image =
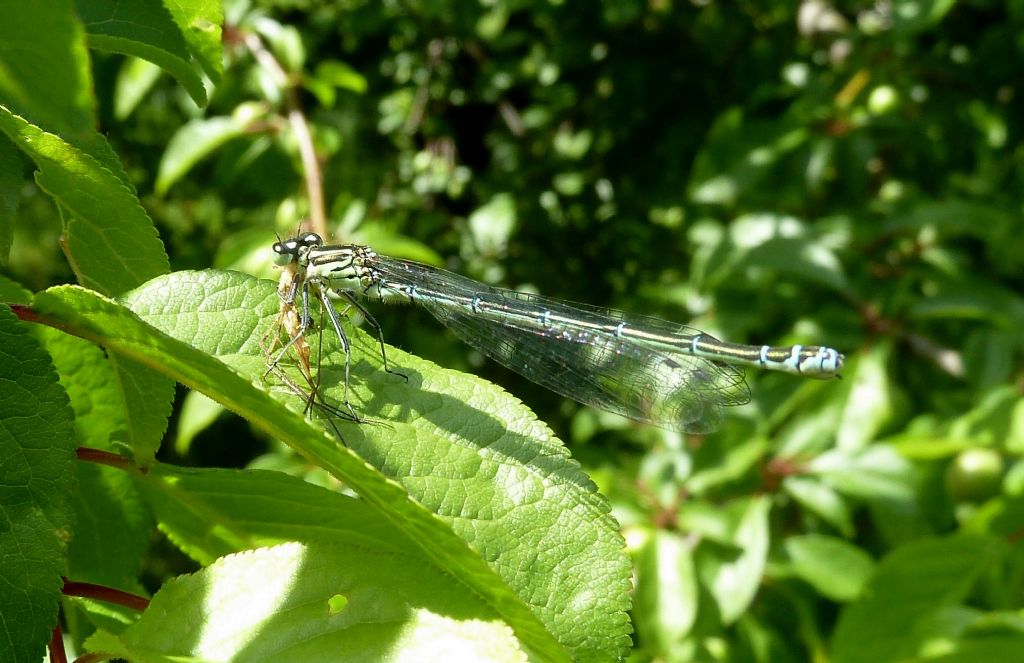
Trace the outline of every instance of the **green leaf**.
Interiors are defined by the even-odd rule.
[[[254,226],[229,235],[217,249],[213,266],[219,269],[233,270],[256,275],[264,275],[268,277],[274,274],[274,265],[271,252],[267,250],[267,243],[268,233],[265,227]]]
[[[0,274],[0,301],[11,304],[15,303],[24,304],[28,304],[31,300],[33,293],[16,282]]]
[[[1017,218],[1014,213],[986,203],[967,199],[951,198],[935,201],[927,198],[915,204],[905,213],[895,214],[888,218],[883,231],[903,233],[910,231],[918,233],[924,230],[937,230],[945,237],[955,238],[961,236],[975,237],[982,239],[1004,239],[1005,233],[1017,230]]]
[[[56,622],[63,575],[67,573],[67,542],[72,538],[72,505],[74,486],[74,443],[73,414],[48,356],[6,305],[0,305],[0,483],[0,581],[5,589],[0,594],[0,629],[6,635],[0,638],[0,661],[39,661]]]
[[[1019,390],[1014,385],[1004,385],[980,395],[973,407],[950,422],[948,437],[954,440],[965,441],[977,446],[1005,446],[1012,451],[1024,448],[1024,439],[1022,435],[1022,398]]]
[[[118,450],[114,440],[123,435],[123,431],[127,424],[123,398],[120,394],[116,375],[102,350],[93,344],[62,332],[44,327],[37,330],[37,336],[51,356],[61,380],[62,385],[68,394],[75,413],[75,425],[79,442],[83,446],[110,451]]]
[[[637,589],[634,609],[638,633],[644,641],[652,643],[662,652],[671,652],[677,649],[691,631],[696,620],[698,603],[698,589],[692,547],[679,533],[663,530],[654,530],[636,556]]]
[[[74,216],[67,222],[66,250],[81,283],[104,293],[123,292],[169,269],[168,259],[151,221],[133,192],[125,186],[119,177],[92,156],[0,107],[0,129],[35,161],[40,170],[37,175],[38,184]]]
[[[161,160],[154,190],[160,195],[165,195],[172,185],[194,167],[196,163],[222,146],[229,141],[245,134],[247,123],[238,117],[231,116],[192,120],[177,130],[170,140]]]
[[[795,575],[810,583],[819,593],[836,601],[850,601],[860,595],[864,586],[874,569],[874,563],[869,555],[852,544],[835,537],[813,534],[789,537],[785,540],[784,547]]]
[[[54,0],[43,3],[29,3],[16,0],[0,0],[0,85],[0,104],[36,124],[76,142],[75,138],[92,134],[96,123],[90,62],[85,43],[85,33],[75,11],[75,4],[69,0]]]
[[[770,189],[764,182],[778,165],[779,161],[794,151],[805,146],[813,134],[804,126],[800,126],[791,116],[773,122],[747,120],[743,108],[735,107],[724,111],[715,122],[708,134],[705,144],[695,158],[693,173],[690,178],[689,197],[694,203],[731,206],[762,189]]]
[[[366,93],[367,85],[366,78],[346,63],[335,60],[327,60],[317,64],[314,74],[304,78],[303,85],[316,96],[322,106],[332,109],[336,104],[337,89],[346,89],[358,94]]]
[[[916,300],[909,310],[909,315],[918,322],[933,319],[960,319],[984,321],[1011,330],[1017,330],[1024,326],[1024,300],[1019,293],[992,280],[975,278],[970,275],[959,275],[954,279],[938,279],[932,284],[929,297]]]
[[[255,15],[251,20],[250,27],[258,33],[264,39],[284,70],[290,73],[296,73],[302,71],[306,58],[306,54],[300,32],[292,25],[285,24],[273,18],[263,15]]]
[[[892,29],[894,33],[906,39],[939,23],[956,4],[955,0],[915,0],[911,2],[905,1],[894,4],[892,10]]]
[[[395,233],[380,224],[368,224],[361,225],[357,232],[352,235],[353,240],[371,246],[382,254],[390,256],[403,258],[441,267],[445,266],[445,260],[440,254],[426,243],[420,242],[405,235]]]
[[[153,458],[165,431],[173,399],[173,383],[160,375],[123,357],[108,357],[95,345],[56,331],[40,334],[57,367],[63,385],[68,392],[76,413],[76,426],[82,446],[114,452],[130,451],[138,465],[145,466]]]
[[[514,198],[510,194],[502,193],[495,195],[483,205],[472,212],[468,220],[476,251],[485,256],[502,256],[506,254],[509,237],[517,225],[517,212]]]
[[[509,7],[502,4],[496,4],[490,8],[490,10],[480,15],[475,24],[475,31],[478,36],[486,42],[491,42],[498,38],[503,34],[508,22],[509,14]]]
[[[207,428],[226,411],[220,404],[199,392],[191,391],[185,397],[178,416],[177,429],[174,446],[177,453],[183,456],[187,454],[196,435]]]
[[[205,566],[217,558],[238,551],[292,541],[354,544],[379,554],[400,554],[411,557],[418,554],[415,542],[400,528],[381,516],[375,508],[366,502],[276,471],[178,468],[157,463],[147,475],[136,477],[136,482],[164,532],[189,556]]]
[[[224,24],[223,3],[217,0],[163,0],[163,4],[178,26],[191,54],[198,62],[215,85],[220,82],[223,71],[222,25]]]
[[[728,538],[729,550],[707,547],[702,547],[698,559],[698,572],[716,603],[723,623],[729,624],[735,622],[749,607],[761,583],[766,565],[769,539],[768,518],[771,507],[770,501],[762,496],[747,500],[738,500],[729,505],[722,515],[729,530]]]
[[[199,389],[298,450],[311,461],[331,471],[378,510],[380,514],[414,538],[436,565],[449,570],[491,604],[513,624],[522,641],[555,659],[562,658],[560,647],[520,600],[482,560],[426,509],[409,499],[401,487],[371,469],[349,449],[310,425],[308,421],[261,391],[219,361],[144,324],[136,315],[91,291],[72,286],[54,287],[36,296],[33,306],[24,315],[74,333],[161,371],[192,388]],[[261,318],[272,322],[274,315],[257,315],[252,308],[260,304],[265,313],[277,308],[277,293],[271,282],[260,282],[238,275],[208,273],[207,278],[220,279],[220,284],[234,287],[212,289],[232,311],[237,305],[251,332]],[[179,274],[169,280],[163,279],[151,284],[150,295],[190,294]],[[243,329],[214,329],[215,334],[244,342],[249,352],[257,352],[258,343]],[[164,310],[165,320],[194,320],[203,310],[175,313],[173,307]],[[224,311],[214,310],[206,315],[223,320]],[[203,287],[205,280],[188,274],[196,286]],[[237,279],[248,280],[250,288],[243,288]]]
[[[733,445],[722,455],[722,450],[708,448],[713,445],[705,445],[700,448],[695,458],[698,468],[685,482],[686,490],[693,495],[705,495],[716,488],[739,480],[764,461],[765,454],[769,451],[769,441],[759,436],[751,436],[741,443]],[[709,458],[712,454],[716,455],[713,459]]]
[[[877,444],[860,450],[833,449],[818,456],[807,465],[808,472],[819,476],[839,492],[864,499],[896,502],[910,505],[915,499],[914,488],[918,482],[915,468],[889,445]]]
[[[373,471],[349,449],[310,427],[307,421],[260,392],[217,361],[146,327],[134,316],[87,291],[62,286],[36,296],[35,315],[161,370],[226,405],[340,478],[420,546],[427,558],[485,598],[532,648],[559,659],[559,648],[504,582],[533,602],[538,616],[581,661],[623,654],[628,643],[625,609],[628,605],[628,562],[622,554],[622,544],[605,504],[547,431],[528,416],[514,414],[507,427],[495,424],[494,414],[515,412],[515,401],[482,381],[439,369],[390,349],[389,358],[411,378],[408,383],[369,365],[380,360],[375,341],[352,330],[357,381],[367,372],[380,393],[363,411],[369,418],[392,409],[387,425],[368,423],[360,426],[339,424],[347,443],[392,476],[396,476],[425,504],[435,510],[488,557],[490,568],[440,522]],[[138,311],[192,342],[219,348],[223,358],[255,377],[265,370],[258,339],[276,318],[278,302],[275,285],[236,273],[180,273],[153,282],[127,299]],[[466,381],[467,403],[444,392]]]
[[[146,60],[133,57],[127,57],[118,71],[114,94],[114,114],[115,118],[122,121],[129,117],[138,105],[152,89],[163,73],[162,69],[156,65]]]
[[[1020,652],[1024,650],[1024,635],[1020,634],[1019,627],[1016,633],[1000,633],[988,634],[983,632],[968,638],[958,641],[955,646],[955,651],[939,656],[928,656],[927,660],[931,663],[975,663],[982,661],[989,663],[1014,663],[1020,658]]]
[[[75,505],[75,518],[79,525],[69,551],[69,576],[78,581],[91,582],[142,595],[147,593],[139,579],[139,571],[150,548],[153,531],[153,517],[146,508],[130,476],[121,470],[90,463],[79,463],[76,472],[81,498]]]
[[[174,392],[174,383],[160,374],[130,359],[114,355],[110,359],[111,363],[118,375],[119,386],[124,400],[128,419],[125,438],[120,441],[131,448],[136,463],[143,467],[147,466],[154,456],[164,436],[173,404]]]
[[[844,371],[843,387],[847,393],[837,429],[836,445],[843,450],[865,449],[893,419],[896,400],[888,370],[891,363],[892,345],[887,342],[882,342],[859,354],[851,370]]]
[[[528,661],[528,656],[509,628],[484,602],[432,567],[407,559],[382,557],[348,544],[287,544],[231,555],[192,575],[169,581],[156,595],[140,619],[117,636],[101,632],[85,643],[93,651],[104,651],[133,660],[184,658],[195,660],[221,660],[235,652],[244,652],[246,661],[347,661],[390,660],[394,655],[404,660]]]
[[[581,659],[589,658],[588,651],[612,651],[626,645],[624,608],[627,604],[628,564],[615,523],[609,518],[607,505],[558,440],[513,397],[478,378],[443,369],[390,347],[386,350],[390,367],[406,375],[408,380],[383,372],[378,341],[355,329],[348,332],[353,346],[352,376],[348,394],[358,413],[371,421],[360,426],[337,422],[346,444],[387,476],[398,479],[417,500],[446,520],[459,535],[487,554],[488,563],[522,596],[535,596],[541,585],[547,588],[542,604],[534,606],[543,622]],[[230,273],[184,272],[154,281],[125,300],[145,320],[255,377],[266,371],[259,340],[277,315],[279,301],[273,283]],[[321,397],[340,407],[344,398],[344,360],[336,339],[331,332],[323,337],[324,353],[320,361]],[[321,339],[310,337],[310,346],[317,348]],[[290,402],[301,407],[302,401],[289,394]],[[538,557],[536,550],[552,551]]]
[[[92,582],[139,593],[143,590],[136,577],[142,558],[149,546],[151,523],[129,476],[120,471],[90,463],[77,463],[76,470],[81,498],[75,502],[75,519],[80,525],[70,546],[69,574],[77,581]],[[118,443],[129,437],[127,413],[123,381],[102,350],[93,344],[53,329],[41,327],[35,331],[52,358],[62,385],[68,395],[75,414],[75,428],[80,446],[114,452],[125,445]],[[150,439],[154,445],[159,443],[166,415]]]
[[[964,341],[962,351],[938,349],[931,358],[953,375],[964,375],[977,392],[983,391],[1012,383],[1016,355],[1020,346],[1021,336],[1013,329],[999,329],[980,327],[973,330]],[[959,374],[955,369],[960,368]]]
[[[850,508],[831,487],[816,478],[795,476],[788,476],[783,482],[783,489],[803,506],[829,523],[845,536],[852,536],[854,532],[853,520]]]
[[[23,182],[22,165],[14,146],[5,136],[0,136],[0,265],[7,264],[13,241],[13,230],[20,202],[20,190]]]
[[[56,200],[68,218],[65,236],[65,250],[82,284],[106,293],[122,292],[168,269],[168,259],[151,221],[133,192],[124,185],[118,173],[107,168],[93,157],[52,134],[46,133],[0,107],[0,128],[34,159],[40,169],[36,176],[38,184]],[[167,380],[137,366],[129,361],[112,358],[129,422],[125,442],[132,447],[138,459],[143,465],[153,456],[165,429],[173,395],[173,385]]]
[[[137,193],[117,154],[104,136],[94,132],[73,144],[87,154],[91,156],[119,180],[121,184],[133,194]],[[66,214],[66,209],[61,211]]]
[[[171,74],[188,92],[198,105],[206,105],[207,95],[202,79],[193,67],[188,47],[181,29],[168,9],[174,4],[155,1],[124,3],[117,0],[85,0],[77,3],[79,14],[87,32],[90,46],[97,48],[142,58],[160,66]]]
[[[921,648],[927,644],[923,627],[936,617],[939,612],[963,601],[977,578],[1002,554],[1003,544],[993,538],[959,536],[950,538],[916,541],[900,548],[882,560],[863,594],[863,598],[845,609],[835,631],[832,646],[832,660],[838,663],[883,663],[910,659],[921,652]]]
[[[706,260],[710,270],[705,276],[704,287],[711,288],[732,278],[738,272],[748,273],[752,270],[764,269],[798,278],[814,285],[840,291],[849,287],[842,264],[833,250],[825,246],[809,232],[806,222],[795,217],[769,213],[751,213],[739,217],[730,224],[727,235],[715,249],[711,260]]]
[[[365,93],[367,86],[367,82],[364,76],[344,62],[333,60],[326,60],[318,63],[315,70],[315,77],[320,80],[340,89],[346,89],[359,94]]]

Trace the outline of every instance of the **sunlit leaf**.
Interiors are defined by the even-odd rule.
[[[383,648],[399,654],[403,660],[440,660],[439,656],[478,661],[527,661],[527,655],[511,630],[479,597],[463,591],[435,568],[397,556],[381,558],[352,545],[289,543],[228,556],[194,574],[171,580],[162,587],[140,619],[116,636],[102,631],[86,642],[90,648],[130,659],[158,657],[220,660],[242,650],[251,661],[364,660],[381,658]]]

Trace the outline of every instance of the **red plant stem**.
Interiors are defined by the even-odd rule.
[[[110,466],[125,470],[136,469],[130,459],[118,454],[98,449],[86,447],[78,447],[76,450],[76,458],[81,461]]]
[[[51,663],[67,663],[67,655],[64,648],[61,628],[59,624],[53,628],[50,642],[48,646],[49,652],[49,659]]]
[[[146,609],[149,604],[149,599],[117,589],[91,583],[70,581],[65,578],[62,593],[68,596],[75,596],[103,601],[127,607],[140,612]]]

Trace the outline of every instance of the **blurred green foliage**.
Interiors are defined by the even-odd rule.
[[[337,240],[369,243],[382,253],[438,264],[481,281],[678,320],[734,342],[828,344],[847,353],[844,381],[810,383],[786,376],[748,375],[754,398],[714,434],[698,440],[644,427],[558,399],[474,354],[419,311],[374,309],[390,343],[452,368],[471,370],[505,386],[554,428],[610,501],[635,563],[634,660],[1013,660],[1023,645],[1021,533],[1024,529],[1024,249],[1022,124],[1024,3],[975,0],[767,3],[547,0],[362,1],[230,0],[224,6],[223,72],[205,66],[206,104],[191,78],[198,69],[138,60],[92,35],[91,67],[97,123],[158,230],[174,270],[214,266],[272,276],[266,252],[275,232],[285,236],[318,212],[308,193],[310,170],[295,116],[308,123],[320,167],[328,229]],[[32,291],[73,278],[57,247],[61,216],[24,166],[24,176],[0,180],[10,253],[5,272]],[[208,425],[217,415],[189,398],[176,449],[194,462],[245,463],[260,440],[240,444],[241,424]],[[292,457],[270,445],[257,464],[291,468]],[[197,51],[186,43],[165,46],[172,53]],[[49,126],[75,146],[71,129]]]

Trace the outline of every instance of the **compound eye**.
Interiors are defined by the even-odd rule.
[[[282,242],[280,241],[273,244],[272,248],[273,254],[272,259],[275,264],[279,266],[284,266],[290,263],[296,259],[298,248],[298,244],[294,239]]]
[[[302,234],[297,240],[301,245],[309,247],[318,247],[322,245],[322,238],[317,234],[312,232],[308,232]]]

